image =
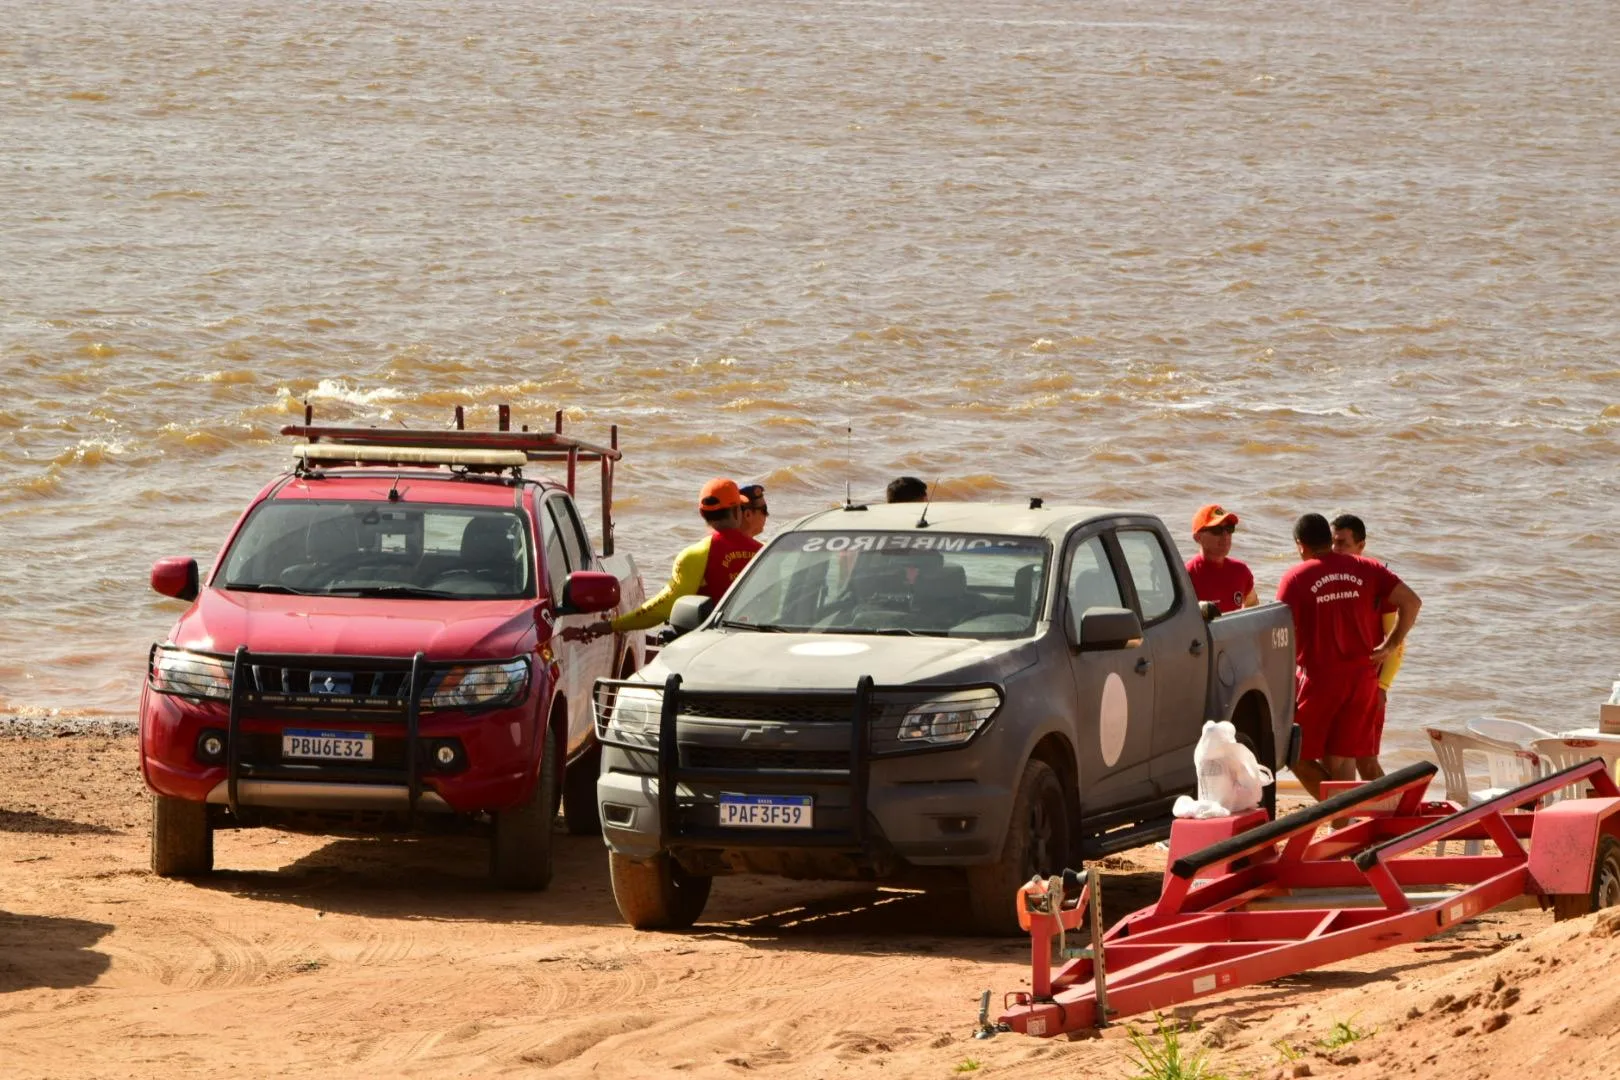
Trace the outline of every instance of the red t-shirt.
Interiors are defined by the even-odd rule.
[[[713,530],[709,538],[708,555],[700,594],[715,599],[721,598],[753,556],[762,546],[758,541],[736,529]]]
[[[1296,664],[1309,676],[1323,677],[1354,669],[1371,669],[1371,653],[1384,638],[1380,611],[1393,590],[1402,580],[1382,564],[1368,558],[1330,552],[1290,567],[1280,580],[1276,599],[1289,605],[1293,613],[1296,635]]]
[[[1201,553],[1186,561],[1186,568],[1191,578],[1197,599],[1216,603],[1222,612],[1233,612],[1241,609],[1245,598],[1254,588],[1253,574],[1243,562],[1229,557],[1218,564],[1210,562]]]

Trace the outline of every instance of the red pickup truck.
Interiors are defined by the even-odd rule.
[[[502,405],[496,431],[455,430],[315,427],[311,415],[282,433],[298,437],[296,468],[268,483],[239,518],[204,584],[193,558],[162,558],[150,576],[155,591],[191,603],[163,642],[152,645],[140,709],[140,765],[152,794],[151,868],[161,876],[194,876],[212,870],[214,829],[270,825],[343,833],[391,831],[439,820],[466,824],[490,834],[492,877],[503,888],[542,889],[550,882],[552,825],[561,803],[570,832],[598,831],[595,788],[600,756],[591,721],[591,687],[598,677],[625,676],[642,666],[642,635],[565,643],[560,629],[640,601],[642,586],[632,560],[613,551],[611,511],[617,432],[602,446],[563,436],[560,412],[552,432],[510,431],[510,412]],[[601,551],[595,549],[573,498],[580,465],[601,463]],[[544,462],[567,467],[563,484],[530,478],[524,470]]]

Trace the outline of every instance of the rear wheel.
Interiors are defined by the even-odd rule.
[[[207,804],[156,794],[152,794],[151,867],[154,874],[163,877],[183,877],[207,874],[213,869],[213,830],[208,818]]]
[[[666,929],[683,929],[691,926],[702,914],[712,887],[712,877],[687,873],[667,852],[646,860],[635,860],[615,852],[609,852],[610,876],[614,898],[621,916],[634,928],[641,930]]]
[[[549,739],[542,755],[539,773],[528,801],[520,806],[496,812],[491,840],[491,876],[498,887],[519,891],[539,891],[548,887],[553,875],[552,842],[557,788],[558,752],[556,739]]]
[[[1596,910],[1620,905],[1620,840],[1608,835],[1600,836],[1590,892],[1580,894],[1559,894],[1552,897],[1555,922],[1587,915]]]
[[[592,748],[566,768],[563,790],[563,814],[568,832],[573,835],[594,835],[602,832],[596,793],[596,786],[601,767],[602,751],[600,743],[593,743]]]
[[[1015,906],[1017,890],[1035,875],[1046,876],[1062,871],[1071,851],[1072,833],[1068,802],[1056,772],[1045,762],[1034,758],[1026,763],[1016,794],[1000,861],[992,864],[967,868],[970,907],[976,927],[983,933],[1009,935],[1020,933]]]

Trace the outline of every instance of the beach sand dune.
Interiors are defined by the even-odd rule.
[[[560,836],[556,884],[540,896],[501,894],[485,884],[483,845],[463,838],[337,839],[258,829],[219,834],[216,876],[196,883],[155,879],[146,871],[147,806],[132,737],[79,731],[64,737],[0,737],[0,1057],[7,1077],[298,1075],[718,1077],[947,1077],[965,1075],[1128,1075],[1131,1045],[1122,1026],[1089,1041],[972,1037],[979,993],[1027,986],[1027,943],[971,937],[961,927],[960,896],[740,877],[719,882],[703,923],[687,934],[638,934],[620,923],[611,898],[600,840]],[[1440,938],[1203,1002],[1182,1018],[1196,1027],[1182,1038],[1229,1076],[1310,1075],[1517,1078],[1529,1070],[1564,1077],[1609,1077],[1620,1042],[1620,986],[1608,975],[1620,955],[1620,916],[1600,915],[1560,925],[1533,909],[1487,916]],[[1163,856],[1150,848],[1109,860],[1110,919],[1153,897]],[[1341,1024],[1361,1037],[1328,1047]]]

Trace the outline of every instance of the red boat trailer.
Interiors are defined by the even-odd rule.
[[[1104,1026],[1111,1017],[1150,1012],[1430,936],[1516,898],[1531,895],[1561,918],[1586,913],[1601,884],[1604,902],[1613,902],[1620,860],[1620,789],[1598,759],[1558,772],[1469,808],[1422,800],[1436,766],[1424,761],[1173,860],[1158,902],[1123,918],[1093,948],[1063,949],[1063,936],[1083,926],[1096,891],[1083,872],[1030,881],[1017,896],[1020,918],[1032,936],[1032,990],[1009,993],[996,1029],[1041,1036],[1079,1035]],[[1474,855],[1437,855],[1436,841],[1490,839],[1498,851]],[[1589,798],[1564,799],[1535,810],[1542,797],[1581,780],[1590,782]],[[1339,818],[1357,819],[1317,838],[1318,826]],[[1053,938],[1068,961],[1053,972]]]

